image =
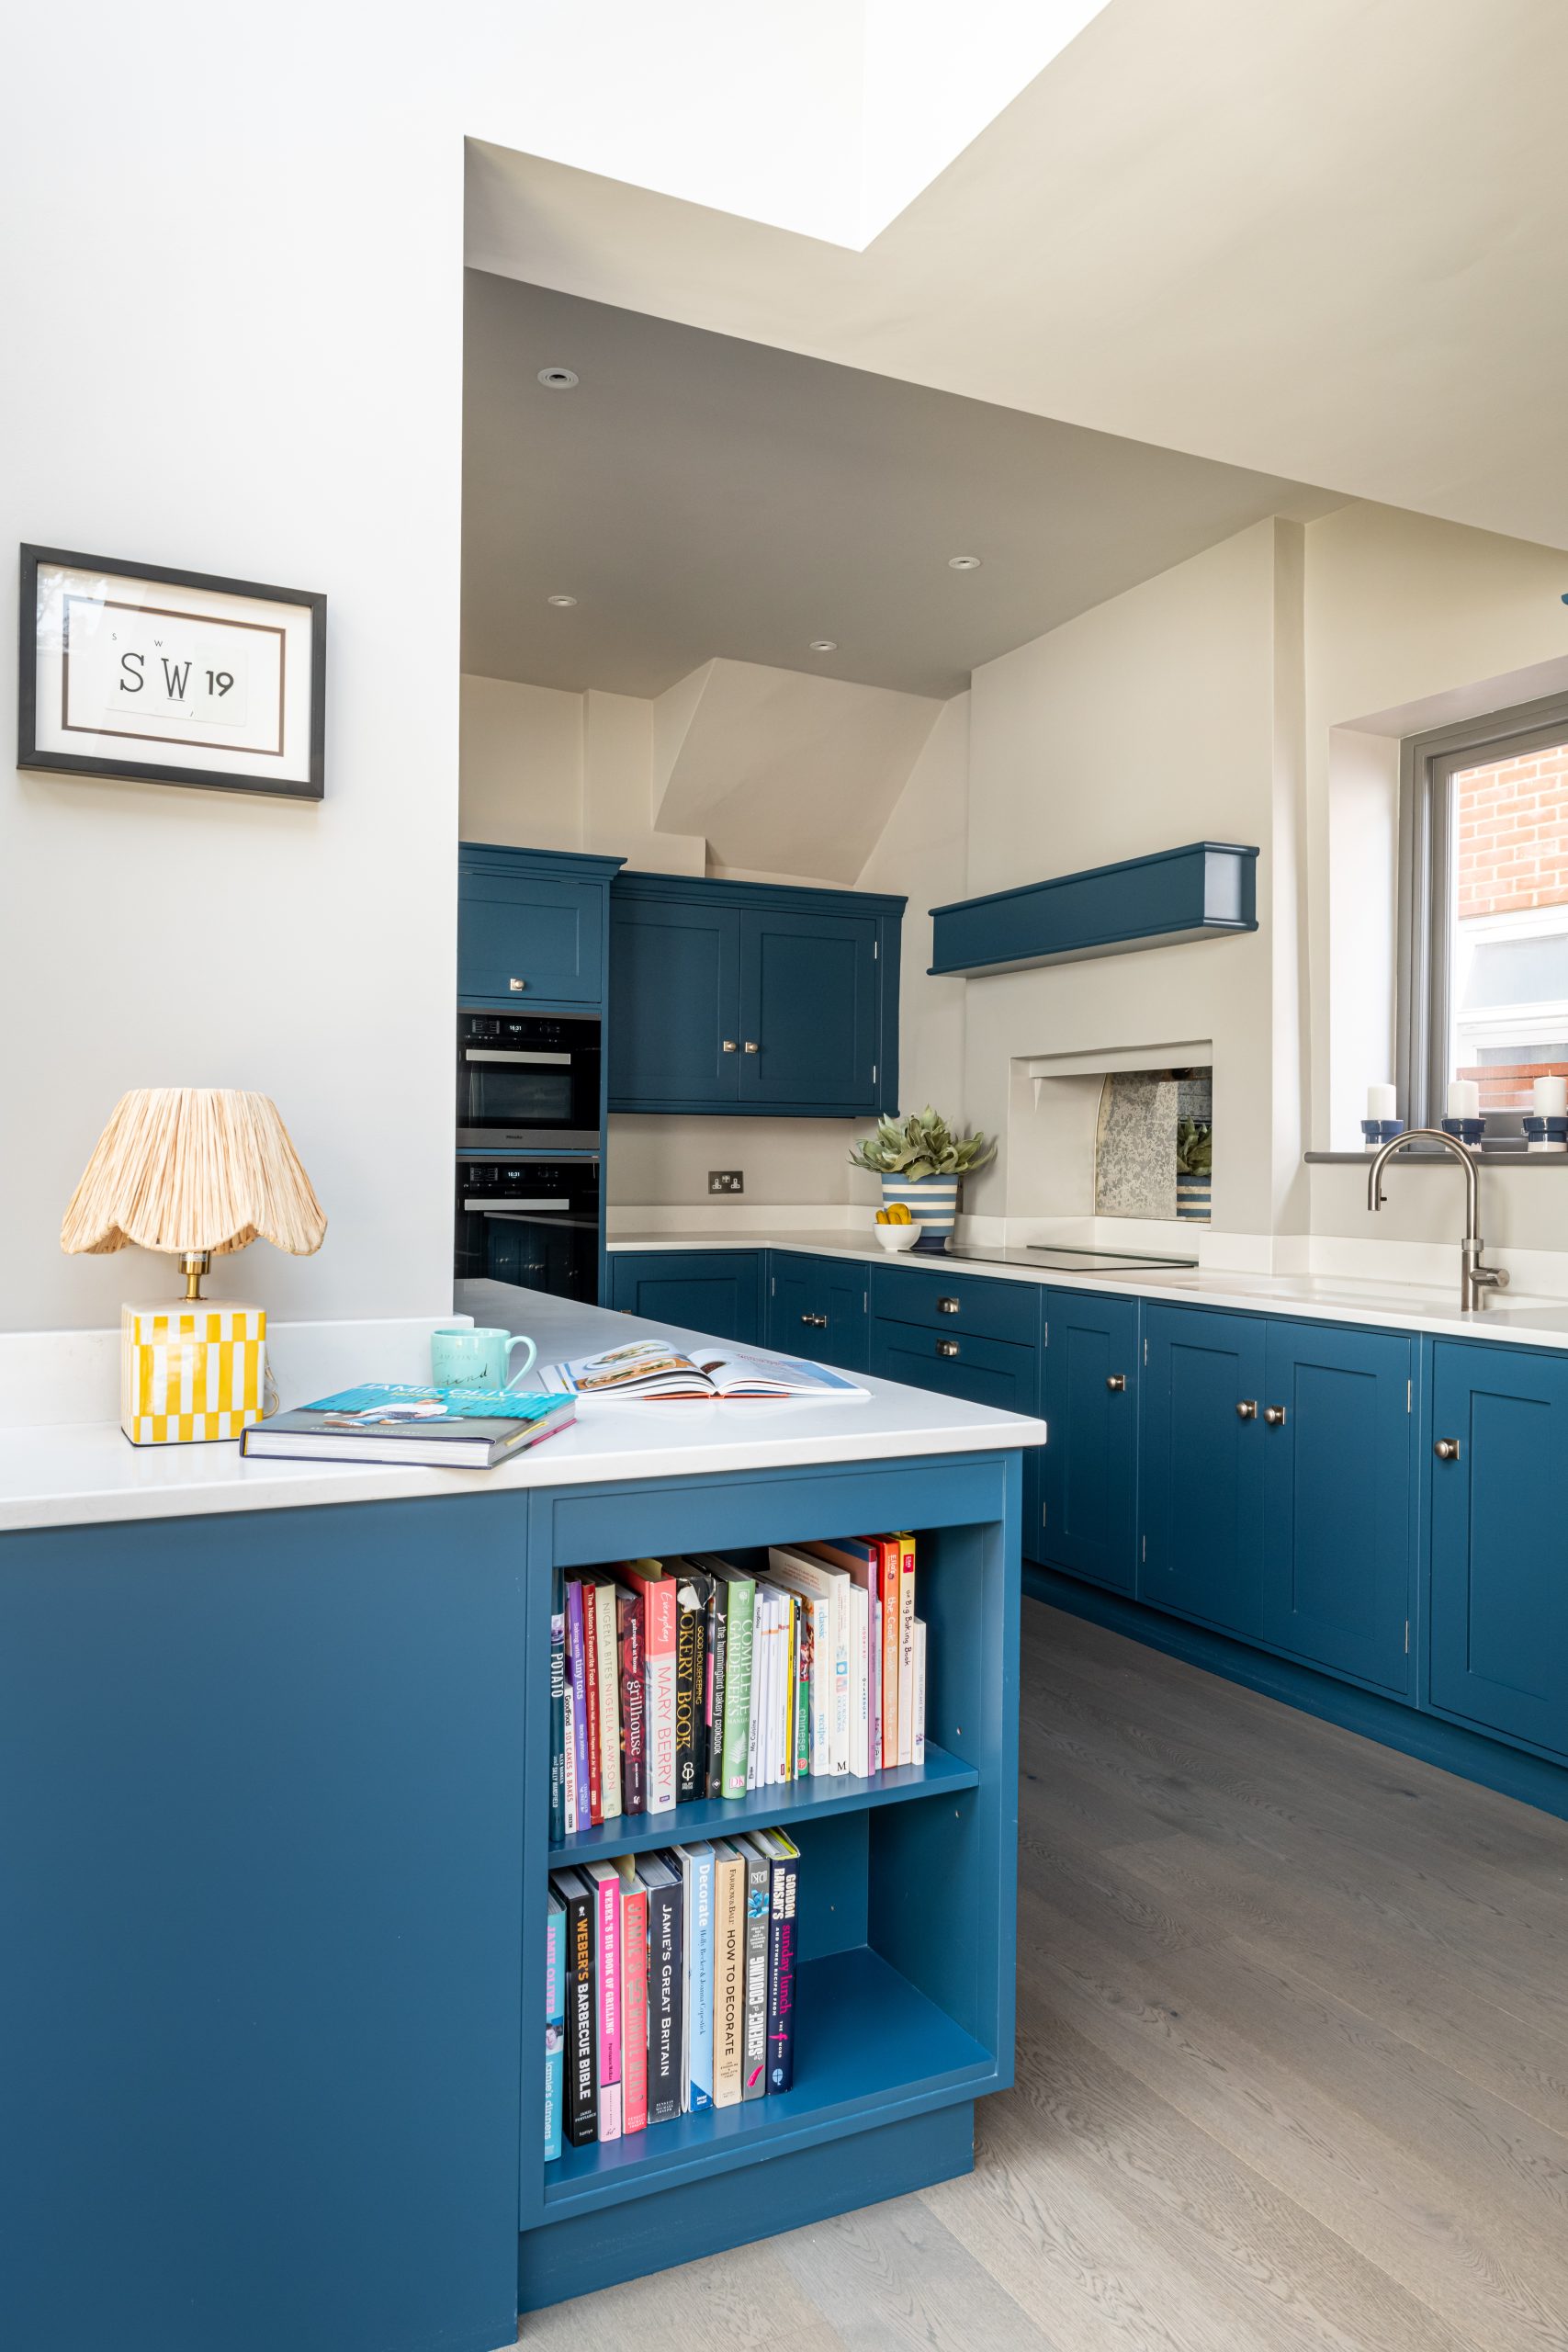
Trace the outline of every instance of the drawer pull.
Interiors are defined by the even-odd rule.
[[[1126,1376],[1120,1374],[1107,1375],[1106,1385],[1108,1390],[1114,1394],[1124,1393],[1126,1386]]]
[[[525,989],[526,982],[525,978],[516,977],[509,977],[509,989],[512,993],[522,992]]]
[[[1256,1400],[1239,1400],[1235,1408],[1238,1418],[1245,1421],[1256,1419],[1258,1408]]]
[[[960,1301],[953,1296],[939,1296],[937,1303],[939,1311],[948,1314],[957,1314],[960,1310]]]
[[[1460,1441],[1443,1439],[1435,1442],[1434,1451],[1438,1458],[1445,1462],[1453,1462],[1459,1460],[1461,1455]]]
[[[755,1055],[760,1052],[760,1046],[757,1042],[750,1041],[745,1041],[743,1045],[743,1051],[746,1056]]]
[[[829,1319],[825,1314],[802,1313],[800,1319],[803,1326],[823,1329],[828,1329]]]
[[[941,1340],[936,1344],[936,1351],[939,1355],[949,1358],[956,1358],[960,1352],[959,1343],[953,1340]]]
[[[737,1041],[724,1038],[721,1042],[721,1051],[727,1055],[733,1055],[738,1049]]]

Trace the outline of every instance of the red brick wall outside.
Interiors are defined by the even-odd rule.
[[[1568,904],[1568,744],[1543,752],[1458,774],[1453,779],[1457,842],[1456,910],[1460,920]],[[1521,1059],[1517,1063],[1464,1067],[1455,1074],[1479,1080],[1481,1114],[1529,1107],[1533,1080],[1540,1075],[1568,1074],[1568,1062]]]
[[[1453,779],[1457,836],[1457,912],[1460,919],[1568,903],[1568,749],[1567,745],[1542,753],[1458,774]]]

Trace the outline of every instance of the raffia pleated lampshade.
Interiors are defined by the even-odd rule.
[[[65,1252],[108,1253],[133,1244],[159,1252],[222,1254],[241,1250],[260,1237],[293,1255],[313,1254],[321,1245],[327,1221],[276,1108],[265,1094],[229,1090],[165,1088],[132,1091],[120,1097],[64,1214],[60,1239]]]

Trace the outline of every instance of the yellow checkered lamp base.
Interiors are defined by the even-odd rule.
[[[265,1313],[258,1307],[217,1301],[122,1306],[122,1431],[135,1444],[159,1444],[237,1439],[245,1428],[263,1418]]]

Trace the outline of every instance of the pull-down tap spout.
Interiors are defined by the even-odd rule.
[[[1484,1245],[1479,1231],[1479,1169],[1473,1154],[1461,1140],[1440,1129],[1419,1128],[1383,1143],[1369,1170],[1368,1208],[1374,1213],[1385,1204],[1382,1176],[1390,1158],[1405,1143],[1419,1141],[1438,1146],[1455,1157],[1463,1168],[1466,1189],[1466,1228],[1461,1246],[1461,1298],[1463,1312],[1479,1311],[1485,1293],[1507,1287],[1509,1277],[1506,1271],[1485,1266],[1481,1259]]]

